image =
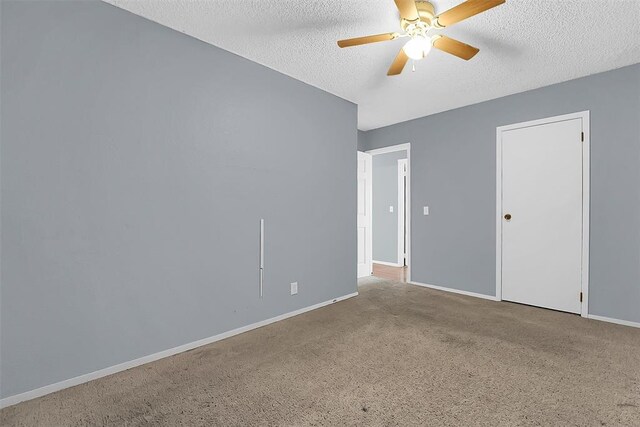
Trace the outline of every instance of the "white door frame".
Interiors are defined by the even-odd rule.
[[[582,149],[582,264],[581,287],[582,296],[581,311],[581,317],[588,317],[589,259],[589,210],[590,204],[589,200],[590,190],[590,126],[589,111],[575,113],[552,117],[504,126],[497,127],[496,138],[496,297],[498,301],[502,300],[502,216],[503,212],[502,203],[502,133],[505,131],[576,119],[582,119],[583,144]]]
[[[406,215],[407,219],[406,228],[406,245],[407,249],[406,260],[407,264],[406,281],[411,282],[411,204],[411,193],[410,188],[411,176],[410,143],[406,143],[365,151],[369,154],[373,156],[380,154],[382,154],[406,150],[407,154],[407,176],[406,193],[408,196],[406,202]]]
[[[405,218],[406,194],[405,181],[406,171],[408,163],[408,159],[398,159],[397,163],[398,165],[398,174],[397,179],[398,183],[398,214],[397,253],[397,261],[398,265],[403,266],[405,265],[405,256],[406,258],[405,249],[406,245],[405,241],[406,237],[405,226]]]
[[[357,264],[358,266],[357,278],[365,277],[373,274],[372,259],[373,261],[372,250],[373,249],[372,240],[372,163],[373,165],[372,156],[364,152],[358,151],[358,182],[361,179],[359,166],[360,154],[362,154],[365,158],[365,192],[364,196],[366,205],[364,208],[367,213],[365,241],[365,246],[364,250],[366,255],[365,259],[365,263],[367,266],[368,273],[360,275],[360,264]],[[360,227],[360,215],[358,211],[358,227]],[[356,255],[358,258],[359,254],[359,249],[357,248],[358,253]]]

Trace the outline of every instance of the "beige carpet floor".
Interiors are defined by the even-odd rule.
[[[640,426],[640,329],[583,319],[573,315],[504,302],[500,303],[376,279],[361,281],[360,296],[185,353],[1,410],[1,425],[167,425],[251,426],[256,425],[429,425],[494,426],[499,425]]]

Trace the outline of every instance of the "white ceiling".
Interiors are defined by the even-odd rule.
[[[399,30],[399,16],[393,0],[104,0],[119,7],[232,52],[358,104],[359,129],[367,130],[616,68],[640,62],[640,0],[513,0],[440,32],[480,48],[480,53],[468,62],[434,49],[425,60],[416,63],[416,72],[410,72],[410,63],[401,76],[386,77],[387,69],[405,40],[399,40],[344,49],[337,48],[336,40]],[[463,0],[433,0],[437,13],[453,7]]]

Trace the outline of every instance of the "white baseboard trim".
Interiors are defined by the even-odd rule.
[[[496,301],[501,301],[494,296],[492,296],[466,291],[439,286],[421,283],[419,282],[409,281],[408,283],[418,286],[449,292]],[[597,315],[587,314],[586,318],[594,320],[602,321],[631,327],[640,328],[640,322],[636,322],[624,320],[602,316]]]
[[[589,314],[586,316],[589,320],[590,319],[607,322],[621,325],[633,327],[640,328],[640,322],[636,322],[618,319],[601,316]]]
[[[381,261],[377,261],[373,260],[372,262],[373,264],[377,264],[394,267],[402,267],[404,266],[398,263],[394,263]]]
[[[499,299],[493,296],[471,292],[457,289],[434,285],[417,282],[413,281],[409,281],[408,283],[418,286],[449,292],[468,296],[485,299],[493,301],[499,301]]]
[[[78,385],[116,373],[174,355],[255,329],[329,305],[344,300],[357,296],[358,292],[349,294],[300,309],[258,322],[186,344],[119,364],[75,377],[15,395],[4,398],[0,400],[0,409],[25,401],[40,397],[63,389]]]

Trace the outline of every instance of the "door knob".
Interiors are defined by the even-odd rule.
[[[510,221],[512,217],[511,214],[505,214],[504,216],[505,220],[509,221],[509,219]]]

